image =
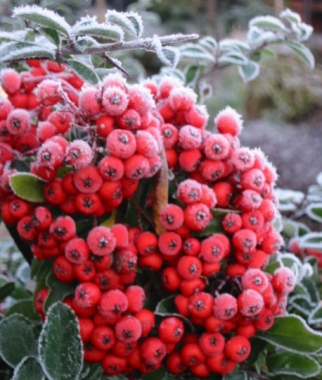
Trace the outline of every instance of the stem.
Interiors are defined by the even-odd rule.
[[[60,51],[60,55],[84,55],[103,54],[108,52],[129,50],[142,49],[149,51],[154,51],[154,37],[149,37],[147,38],[143,38],[136,40],[124,42],[117,42],[113,43],[103,44],[98,47],[93,46],[88,48],[83,51],[79,51],[75,46],[69,46],[63,47]],[[183,42],[199,38],[199,34],[190,34],[186,35],[180,34],[175,34],[162,37],[158,37],[160,41],[162,46],[164,46],[180,42]]]
[[[140,214],[144,216],[151,225],[152,226],[154,226],[154,224],[152,220],[149,216],[142,208],[139,203],[138,203],[134,197],[132,197],[131,200],[133,202],[139,213],[140,216]]]

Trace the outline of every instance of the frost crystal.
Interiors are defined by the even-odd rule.
[[[141,37],[143,32],[143,24],[141,16],[135,13],[131,12],[118,12],[113,10],[109,10],[106,14],[105,19],[107,24],[108,23],[112,23],[117,24],[124,28],[133,34],[137,37]]]

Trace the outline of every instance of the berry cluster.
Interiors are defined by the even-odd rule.
[[[272,226],[276,213],[276,201],[273,188],[276,178],[275,170],[260,151],[241,147],[238,137],[243,125],[240,116],[229,107],[219,113],[215,120],[216,133],[207,130],[208,115],[206,109],[196,103],[196,94],[172,78],[165,77],[130,85],[118,74],[110,74],[97,86],[88,85],[61,64],[31,60],[26,62],[27,71],[3,70],[1,76],[2,85],[9,97],[0,99],[0,189],[2,218],[9,225],[16,226],[20,238],[30,245],[34,257],[39,260],[51,260],[53,273],[59,282],[75,284],[75,293],[62,301],[74,310],[79,322],[85,362],[101,362],[105,373],[112,376],[122,373],[149,373],[164,365],[175,375],[189,371],[196,376],[205,377],[211,373],[226,374],[248,358],[251,348],[249,340],[258,330],[266,330],[272,326],[275,315],[284,314],[288,295],[295,287],[295,275],[287,268],[279,268],[272,275],[263,271],[269,257],[281,249],[282,239]],[[140,199],[140,210],[146,215],[150,225],[146,228],[141,223],[129,224],[126,219],[109,227],[99,222],[108,219],[114,210],[123,210],[132,202],[139,186],[152,186],[148,180],[168,165],[173,190],[157,216],[160,227],[157,232],[151,199]],[[10,186],[10,177],[17,174],[17,161],[24,164],[25,170],[44,180],[44,203],[40,205],[27,201],[14,194]],[[174,314],[161,317],[144,305],[152,291],[161,303],[165,297],[173,297],[175,307]],[[42,289],[35,295],[35,308],[46,319],[44,304],[50,290]],[[152,273],[153,282],[143,283],[137,276],[138,269]],[[80,230],[77,222],[83,218],[91,221],[85,232]]]

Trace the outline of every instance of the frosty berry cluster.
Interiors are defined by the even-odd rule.
[[[56,63],[32,60],[26,62],[25,72],[7,68],[1,72],[2,86],[7,95],[0,100],[0,188],[2,217],[6,224],[16,228],[21,240],[30,245],[34,258],[40,261],[50,260],[55,278],[60,282],[74,285],[74,293],[62,301],[73,309],[78,319],[84,348],[84,361],[100,362],[106,375],[149,373],[165,365],[173,374],[191,373],[204,378],[212,373],[228,374],[240,363],[247,360],[251,350],[250,339],[258,330],[268,330],[274,322],[274,316],[284,314],[288,295],[295,287],[295,276],[290,269],[283,267],[270,274],[264,271],[270,256],[281,249],[282,239],[272,226],[277,210],[274,189],[276,173],[261,151],[242,147],[238,137],[242,129],[242,119],[229,106],[218,114],[210,131],[206,129],[208,114],[204,106],[198,105],[196,94],[174,78],[165,77],[146,81],[141,84],[129,84],[118,74],[110,74],[97,86],[87,84],[65,67]],[[169,171],[169,197],[156,216],[160,227],[156,228],[154,198],[135,200],[135,195],[140,186],[149,186],[163,168]],[[30,202],[12,191],[10,180],[22,172],[30,173],[43,181],[44,203]],[[144,225],[138,221],[133,225],[119,216],[132,201],[149,223]],[[159,313],[148,307],[150,298],[173,302],[173,313]],[[44,287],[35,296],[35,306],[42,318],[46,318],[45,302],[50,290]],[[104,223],[115,211],[120,219],[109,227]],[[137,274],[145,271],[150,274],[150,281],[144,284]],[[78,227],[84,217],[90,224],[85,230]]]

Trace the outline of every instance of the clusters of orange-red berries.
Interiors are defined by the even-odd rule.
[[[219,113],[215,120],[216,133],[207,130],[208,115],[205,108],[197,104],[195,93],[170,77],[130,85],[118,74],[110,74],[97,86],[88,85],[61,64],[31,60],[27,62],[28,70],[19,73],[11,68],[3,70],[1,76],[2,86],[9,97],[0,99],[0,188],[2,217],[7,224],[15,226],[21,239],[29,244],[34,257],[39,260],[51,260],[53,273],[59,281],[76,285],[74,294],[63,301],[74,310],[79,322],[85,362],[100,362],[107,375],[151,372],[165,365],[174,375],[189,371],[196,376],[205,377],[211,373],[226,374],[248,358],[251,350],[249,339],[259,330],[266,330],[272,326],[275,315],[284,314],[288,295],[295,287],[295,276],[289,268],[279,268],[272,275],[263,271],[269,257],[281,249],[282,239],[272,226],[276,213],[276,200],[274,196],[275,170],[260,151],[241,147],[238,136],[242,128],[240,116],[229,107]],[[168,166],[176,191],[169,196],[169,203],[162,207],[158,216],[161,228],[157,234],[153,223],[146,231],[125,221],[109,227],[95,224],[99,218],[109,214],[132,199],[142,180],[154,177],[164,165]],[[43,180],[45,204],[37,204],[26,201],[14,194],[10,186],[10,177],[18,173],[16,161],[21,161],[28,171]],[[176,312],[162,317],[145,307],[145,299],[151,296],[137,280],[137,268],[155,272],[160,283],[159,300],[172,295]],[[50,290],[44,288],[35,295],[35,308],[45,318],[44,303]],[[77,233],[77,221],[81,215],[92,219],[93,223],[85,233]],[[214,227],[218,211],[222,216],[220,226]],[[150,207],[142,198],[142,209]]]

